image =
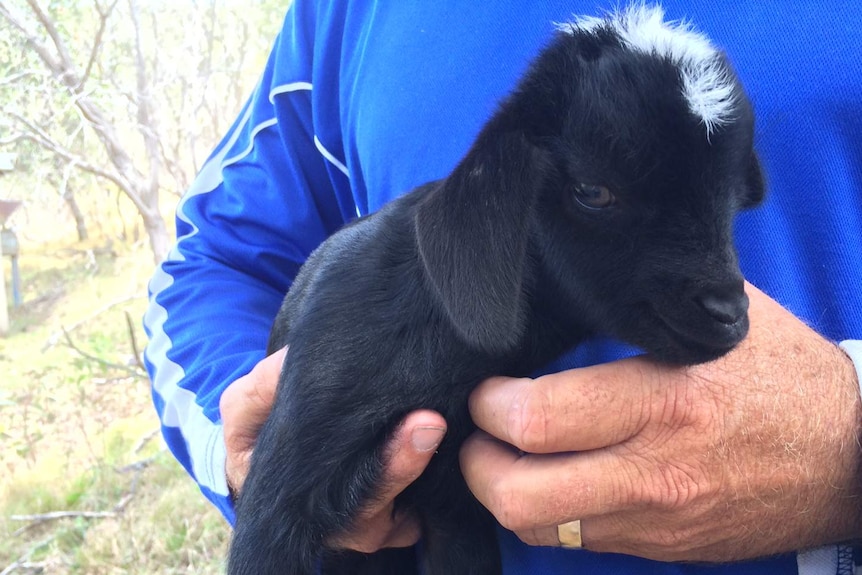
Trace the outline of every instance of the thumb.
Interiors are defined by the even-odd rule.
[[[229,484],[235,491],[239,490],[248,471],[250,456],[261,428],[271,412],[280,373],[287,349],[283,348],[258,363],[250,373],[236,380],[225,389],[220,398],[219,405],[223,428],[226,453],[226,472]]]
[[[243,436],[250,435],[252,440],[256,439],[257,433],[271,411],[281,369],[286,357],[287,347],[282,349],[265,358],[256,364],[250,373],[236,380],[227,387],[222,394],[219,404],[221,416],[226,428],[226,435],[238,434]]]
[[[371,507],[366,510],[369,516],[387,508],[391,501],[422,474],[433,456],[446,433],[446,422],[440,414],[426,409],[410,413],[402,422],[388,442],[384,454],[384,469],[378,494]]]

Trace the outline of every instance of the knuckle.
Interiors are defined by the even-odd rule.
[[[375,553],[381,549],[384,541],[384,537],[380,536],[373,530],[362,529],[362,526],[358,525],[346,533],[331,538],[328,542],[328,547],[335,549],[349,550],[367,554]]]
[[[666,392],[662,396],[662,403],[660,411],[662,421],[669,427],[673,429],[688,429],[699,432],[703,432],[715,426],[716,413],[720,408],[720,400],[716,397],[716,393],[711,387],[692,379],[695,375],[691,374],[690,378],[677,385],[670,385],[665,387]]]
[[[243,390],[248,399],[258,402],[262,402],[266,399],[263,394],[263,389],[270,384],[271,372],[260,362],[254,366],[248,377],[248,385],[244,386]]]
[[[515,446],[526,452],[543,452],[552,440],[549,422],[552,404],[551,399],[546,391],[537,385],[524,385],[513,402],[509,411],[507,424],[509,436]]]
[[[350,537],[338,537],[329,540],[327,546],[332,549],[337,550],[348,550],[363,553],[372,553],[376,551],[376,549],[374,549],[364,541],[357,541]]]
[[[515,532],[515,535],[524,543],[531,546],[538,546],[543,545],[547,543],[537,530],[533,529],[529,529],[527,530]]]
[[[695,502],[707,490],[705,485],[707,481],[706,474],[694,467],[672,462],[663,462],[656,465],[655,470],[652,474],[643,491],[642,502],[650,506],[665,510],[673,510],[683,508]]]
[[[689,552],[693,546],[690,534],[686,529],[663,529],[656,531],[653,535],[652,547],[653,549],[651,554],[655,560],[673,561],[678,561],[683,560],[689,557]]]
[[[651,560],[664,562],[693,560],[697,555],[691,553],[694,543],[696,534],[676,524],[668,525],[666,520],[645,519],[641,516],[640,520],[631,521],[620,517],[606,528],[604,536],[588,542],[590,550],[601,552],[614,552],[641,556]]]
[[[252,368],[249,373],[233,381],[224,388],[219,399],[219,409],[223,421],[230,425],[233,419],[240,419],[249,413],[258,411],[273,404],[278,376],[260,362]]]
[[[237,392],[237,384],[239,380],[238,380],[226,386],[219,399],[219,408],[222,418],[224,419],[226,414],[229,416],[231,412],[231,407],[235,404]]]
[[[711,477],[707,470],[707,457],[696,455],[700,451],[707,451],[704,441],[715,434],[717,424],[713,404],[698,391],[695,386],[668,386],[666,393],[662,393],[659,409],[660,419],[640,444],[639,454],[629,453],[632,471],[633,490],[635,503],[667,510],[675,510],[702,498],[716,487],[715,483],[721,477]],[[654,454],[648,457],[645,453]]]
[[[491,510],[501,525],[508,530],[518,532],[526,529],[525,520],[522,507],[517,493],[510,482],[503,480],[499,480],[492,485],[490,494]]]
[[[347,546],[347,548],[361,553],[368,554],[374,553],[380,550],[381,546],[379,542],[365,539],[352,542],[352,545]]]

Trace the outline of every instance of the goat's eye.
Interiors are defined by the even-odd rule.
[[[608,187],[600,185],[596,185],[579,183],[574,187],[574,196],[577,202],[587,209],[597,210],[607,208],[615,203],[615,197]]]

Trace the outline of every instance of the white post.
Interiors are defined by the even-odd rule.
[[[3,265],[3,256],[0,252],[0,336],[5,336],[9,330],[9,323],[5,277],[5,268]],[[0,154],[0,175],[13,170],[17,158],[17,154],[4,152]],[[5,226],[5,219],[8,214],[3,213],[0,217],[0,226]],[[16,206],[12,206],[12,208],[9,212],[13,211]]]
[[[3,264],[3,257],[0,255],[0,336],[5,336],[9,330],[9,322],[7,300],[6,292],[5,271]]]

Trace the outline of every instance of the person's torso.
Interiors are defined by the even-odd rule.
[[[725,0],[714,2],[666,1],[667,18],[687,20],[725,50],[749,93],[757,116],[756,145],[766,174],[767,196],[764,205],[737,218],[737,244],[744,276],[825,336],[835,341],[862,337],[862,66],[862,26],[858,26],[858,5],[850,0],[827,3],[743,2]],[[325,148],[349,169],[350,185],[339,182],[338,194],[351,197],[362,215],[420,184],[444,176],[453,168],[502,97],[511,90],[531,60],[554,32],[554,23],[570,21],[573,14],[595,14],[614,5],[574,1],[466,3],[445,2],[367,1],[315,7],[318,12],[312,78],[315,134]],[[770,574],[798,572],[795,554],[733,566],[664,565],[631,557],[598,555],[528,547],[509,534],[503,534],[506,575],[566,573],[600,574]],[[613,341],[591,341],[549,367],[548,371],[609,361],[634,352]]]

